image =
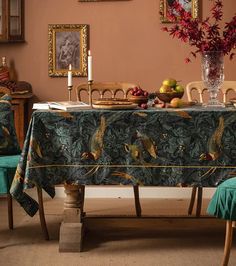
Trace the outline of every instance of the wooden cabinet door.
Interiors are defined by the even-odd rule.
[[[0,42],[20,42],[24,41],[24,0],[0,0]]]

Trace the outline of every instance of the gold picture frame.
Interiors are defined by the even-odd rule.
[[[198,18],[199,16],[199,0],[176,0],[178,1],[182,4],[185,9],[191,12],[192,16],[192,18]],[[160,0],[160,19],[162,23],[171,23],[171,21],[167,19],[168,10],[169,6],[175,1],[173,0]]]
[[[72,66],[72,76],[87,77],[87,67],[88,45],[88,41],[89,25],[83,24],[49,24],[48,27],[48,71],[50,77],[58,77],[67,76],[68,72],[69,64],[73,65]]]

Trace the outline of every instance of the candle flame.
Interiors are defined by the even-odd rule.
[[[72,66],[73,65],[69,64],[69,70],[72,70]]]
[[[88,56],[91,56],[91,52],[92,51],[88,50]]]

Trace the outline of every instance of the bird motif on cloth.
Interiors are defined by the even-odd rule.
[[[138,162],[142,162],[143,161],[142,156],[142,152],[140,148],[138,146],[134,144],[124,144],[124,145],[126,152],[130,153],[130,155],[134,161]]]
[[[141,141],[144,147],[151,156],[156,159],[157,157],[157,148],[153,140],[145,134],[140,132],[137,129],[136,133],[137,131],[137,139],[138,137]]]
[[[95,160],[95,161],[99,159],[102,153],[103,149],[103,141],[104,135],[106,128],[106,124],[105,117],[103,116],[101,116],[101,120],[100,125],[96,130],[92,136],[91,138],[90,147],[90,152],[84,152],[81,156],[82,159],[91,159]]]
[[[215,131],[211,137],[208,142],[208,152],[206,153],[201,154],[199,160],[202,161],[204,160],[211,161],[217,160],[220,156],[222,151],[222,143],[221,143],[224,130],[225,126],[223,117],[220,117],[219,120],[219,124]]]

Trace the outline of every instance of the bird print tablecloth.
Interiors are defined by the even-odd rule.
[[[233,107],[212,109],[208,108],[192,107],[191,108],[177,109],[166,108],[162,109],[132,110],[83,110],[75,112],[53,111],[55,110],[35,111],[33,114],[16,174],[11,187],[11,194],[24,208],[29,215],[33,216],[38,208],[37,202],[30,197],[25,189],[37,186],[42,187],[50,196],[54,196],[54,185],[66,183],[86,185],[132,185],[137,184],[147,186],[195,186],[214,187],[224,180],[233,176],[236,169],[236,111]]]

